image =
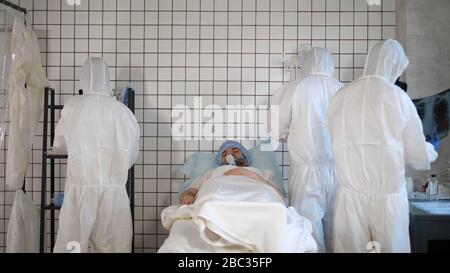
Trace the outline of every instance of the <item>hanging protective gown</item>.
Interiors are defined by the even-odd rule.
[[[6,183],[10,189],[16,191],[15,197],[8,226],[7,243],[7,253],[35,253],[39,251],[39,211],[30,198],[22,190],[27,168],[31,153],[31,149],[34,133],[43,110],[44,88],[48,83],[41,65],[40,52],[37,37],[31,28],[24,25],[21,20],[15,19],[12,35],[12,53],[13,59],[9,76],[9,85],[8,92],[10,124],[9,132],[6,173]]]
[[[414,105],[406,93],[393,83],[406,69],[409,62],[402,47],[397,41],[389,39],[375,44],[369,52],[363,77],[356,80],[342,89],[333,99],[328,114],[329,126],[333,141],[333,151],[335,159],[338,185],[334,222],[334,247],[336,252],[367,252],[368,248],[384,252],[410,252],[409,229],[409,211],[405,178],[405,163],[418,170],[427,170],[438,155],[432,145],[425,142],[421,121]]]
[[[55,149],[68,149],[68,162],[64,201],[61,209],[58,234],[54,252],[68,252],[67,245],[70,241],[80,243],[82,253],[88,252],[130,252],[132,240],[132,222],[129,198],[126,191],[126,186],[128,171],[138,158],[140,130],[136,119],[130,110],[123,104],[110,95],[111,93],[108,68],[101,58],[90,58],[84,65],[81,71],[81,86],[85,95],[72,98],[65,104],[60,121],[57,126],[54,144]]]
[[[39,249],[40,214],[38,207],[34,204],[32,199],[21,190],[17,191],[13,206],[9,220],[7,239],[7,253],[38,253]]]
[[[11,67],[9,82],[9,90],[10,128],[8,142],[8,155],[6,171],[6,183],[11,189],[16,190],[22,188],[31,151],[32,140],[34,132],[43,111],[44,88],[48,83],[41,65],[39,45],[35,33],[17,18],[14,24],[12,38],[13,61]]]
[[[332,98],[343,85],[333,77],[334,71],[334,62],[330,53],[324,48],[314,48],[306,54],[304,67],[306,76],[297,84],[288,105],[280,107],[280,131],[286,136],[290,155],[289,186],[289,197],[290,205],[297,209],[299,214],[309,219],[313,226],[313,235],[318,245],[319,252],[331,251],[332,220],[335,189],[335,174],[331,148],[331,140],[326,123],[326,116],[329,104]]]

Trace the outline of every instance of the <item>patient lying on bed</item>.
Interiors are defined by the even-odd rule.
[[[273,174],[269,171],[257,169],[249,166],[248,154],[244,147],[235,142],[227,142],[221,148],[215,160],[220,167],[209,171],[194,181],[190,188],[180,195],[180,206],[173,206],[166,209],[162,212],[162,221],[165,228],[170,229],[175,221],[190,218],[198,228],[201,238],[207,247],[203,250],[193,245],[192,252],[227,252],[231,250],[241,252],[315,252],[317,247],[311,233],[312,231],[311,225],[307,219],[302,217],[292,208],[287,208],[284,197],[280,190]],[[176,252],[178,249],[170,249],[178,244],[169,237],[159,252]],[[191,251],[185,247],[182,251]]]
[[[240,191],[244,192],[245,187],[250,187],[251,191],[256,193],[256,195],[246,197],[247,201],[266,202],[270,202],[272,198],[266,194],[266,190],[257,191],[259,187],[272,187],[278,194],[268,194],[275,196],[278,202],[278,197],[283,198],[281,191],[278,187],[274,177],[270,171],[264,171],[254,168],[248,166],[248,160],[241,150],[242,148],[230,146],[225,149],[221,149],[220,160],[221,167],[209,171],[195,181],[188,190],[180,194],[180,205],[188,205],[193,204],[202,185],[209,180],[208,184],[228,184],[231,182],[234,187],[239,186]],[[234,161],[236,165],[229,165],[226,158],[230,156],[233,157],[232,161]],[[258,194],[263,194],[262,198],[255,199]],[[239,195],[238,200],[243,201]]]

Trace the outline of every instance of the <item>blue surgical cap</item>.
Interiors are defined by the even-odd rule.
[[[248,151],[244,146],[239,143],[235,141],[227,141],[221,146],[216,156],[216,162],[218,166],[221,166],[221,155],[223,152],[225,150],[229,148],[238,148],[241,152],[245,158],[248,162],[249,166],[250,164],[250,160],[249,156]]]

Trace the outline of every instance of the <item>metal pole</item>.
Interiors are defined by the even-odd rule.
[[[134,193],[135,189],[134,180],[134,164],[129,172],[130,176],[129,182],[130,184],[130,204],[133,223],[133,230],[132,249],[133,254],[134,252],[134,229],[135,209],[135,202]],[[135,91],[131,88],[129,91],[128,97],[129,95],[128,100],[129,108],[132,112],[134,115],[135,109]]]
[[[131,200],[132,216],[134,220],[134,217],[134,176],[134,164],[133,167],[131,169],[131,174],[130,172],[131,178],[130,188],[131,194]],[[134,90],[130,90],[129,107],[133,113],[134,115],[135,111],[135,92]]]
[[[42,169],[41,194],[40,229],[40,253],[44,253],[45,241],[45,231],[46,201],[46,187],[47,165],[46,167],[47,160],[46,156],[47,146],[47,142],[48,110],[48,104],[49,88],[45,88],[44,103],[44,112],[43,135],[43,144]]]
[[[50,124],[51,128],[50,132],[51,136],[51,141],[50,146],[54,144],[53,143],[55,136],[55,107],[54,109],[55,103],[55,92],[53,89],[51,92],[51,122]],[[55,207],[54,203],[52,204],[51,205],[51,211],[50,213],[51,217],[50,228],[51,248],[51,252],[53,252],[53,248],[55,244]],[[50,197],[54,199],[55,191],[55,160],[52,156],[51,160],[50,173],[51,171]]]

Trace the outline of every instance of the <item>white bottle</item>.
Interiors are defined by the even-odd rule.
[[[410,177],[406,177],[406,183],[407,193],[409,194],[414,192],[414,182],[412,178]]]
[[[436,200],[438,199],[439,189],[438,181],[436,177],[436,175],[432,175],[431,178],[428,179],[428,186],[426,192],[426,196],[428,200]]]

